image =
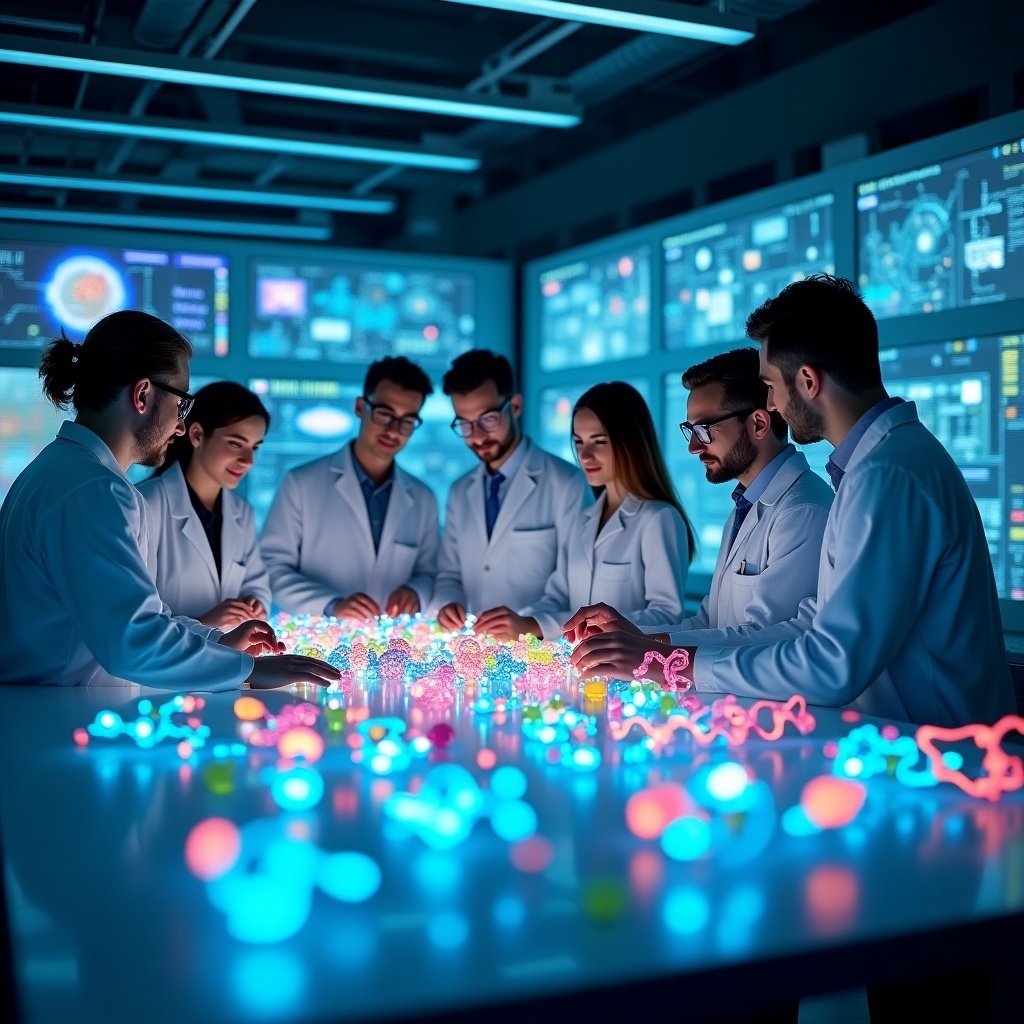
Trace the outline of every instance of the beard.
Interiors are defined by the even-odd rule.
[[[138,454],[135,463],[156,469],[164,463],[168,448],[168,435],[161,430],[156,408],[154,407],[146,421],[140,427],[135,438],[136,450]]]
[[[514,446],[519,438],[514,421],[510,426],[508,432],[501,440],[494,442],[489,439],[487,443],[488,447],[486,455],[474,448],[473,450],[478,459],[489,465],[502,459]],[[492,450],[489,445],[496,444],[496,448]]]
[[[811,408],[802,397],[791,390],[786,410],[783,417],[789,425],[793,441],[802,445],[818,442],[824,439],[824,417]]]
[[[758,454],[758,449],[744,429],[735,444],[729,450],[717,463],[705,463],[706,479],[713,484],[723,483],[735,479],[747,469],[755,460]]]

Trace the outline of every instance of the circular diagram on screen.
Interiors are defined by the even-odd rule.
[[[98,256],[90,255],[78,255],[57,263],[52,279],[45,288],[45,301],[57,322],[76,331],[86,331],[99,319],[107,314],[124,308],[127,294],[124,280],[116,268]]]

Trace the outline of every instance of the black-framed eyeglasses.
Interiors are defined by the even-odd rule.
[[[423,422],[419,415],[395,416],[388,406],[381,404],[375,403],[363,395],[363,401],[370,409],[370,418],[373,423],[385,429],[393,428],[402,436],[410,436]]]
[[[696,423],[685,421],[678,425],[685,439],[689,443],[692,436],[696,437],[699,444],[708,445],[713,441],[709,428],[734,417],[745,418],[756,411],[756,407],[752,407],[741,410],[727,413],[714,419]]]
[[[469,438],[478,430],[482,433],[489,434],[499,427],[504,410],[509,406],[512,398],[506,398],[498,408],[487,411],[479,417],[473,420],[455,416],[449,427],[457,434],[465,438]]]
[[[151,378],[150,381],[153,386],[179,399],[178,408],[177,410],[179,419],[185,420],[195,403],[195,397],[187,392],[176,388],[166,383],[155,380]]]

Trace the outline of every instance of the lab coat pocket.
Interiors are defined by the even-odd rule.
[[[538,596],[543,590],[544,584],[555,568],[557,549],[556,527],[552,526],[512,529],[507,535],[508,550],[507,559],[509,580],[515,589],[537,590]]]
[[[633,567],[632,563],[617,563],[601,561],[596,564],[595,571],[595,577],[618,581],[628,579],[633,571]]]
[[[398,585],[406,583],[411,575],[415,565],[418,549],[418,544],[410,541],[400,541],[396,540],[393,545],[392,554],[394,570],[396,575],[401,581]]]

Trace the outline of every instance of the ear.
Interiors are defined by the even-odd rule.
[[[823,375],[818,369],[808,364],[802,364],[798,369],[795,381],[795,386],[804,398],[813,399],[820,397],[824,382]]]
[[[130,393],[130,399],[133,410],[138,413],[144,413],[148,404],[153,401],[154,390],[148,378],[144,378],[137,381],[132,385]]]
[[[360,417],[362,416],[365,408],[365,401],[363,397],[358,397],[355,402],[355,411],[357,416]]]
[[[755,440],[761,441],[767,434],[771,432],[772,426],[771,417],[767,410],[763,409],[758,409],[751,415],[754,425],[754,434]]]
[[[523,399],[521,394],[517,393],[511,397],[509,407],[514,416],[519,417],[522,412]]]
[[[204,437],[204,432],[202,426],[197,422],[193,422],[189,428],[188,435],[193,448],[198,448]]]

